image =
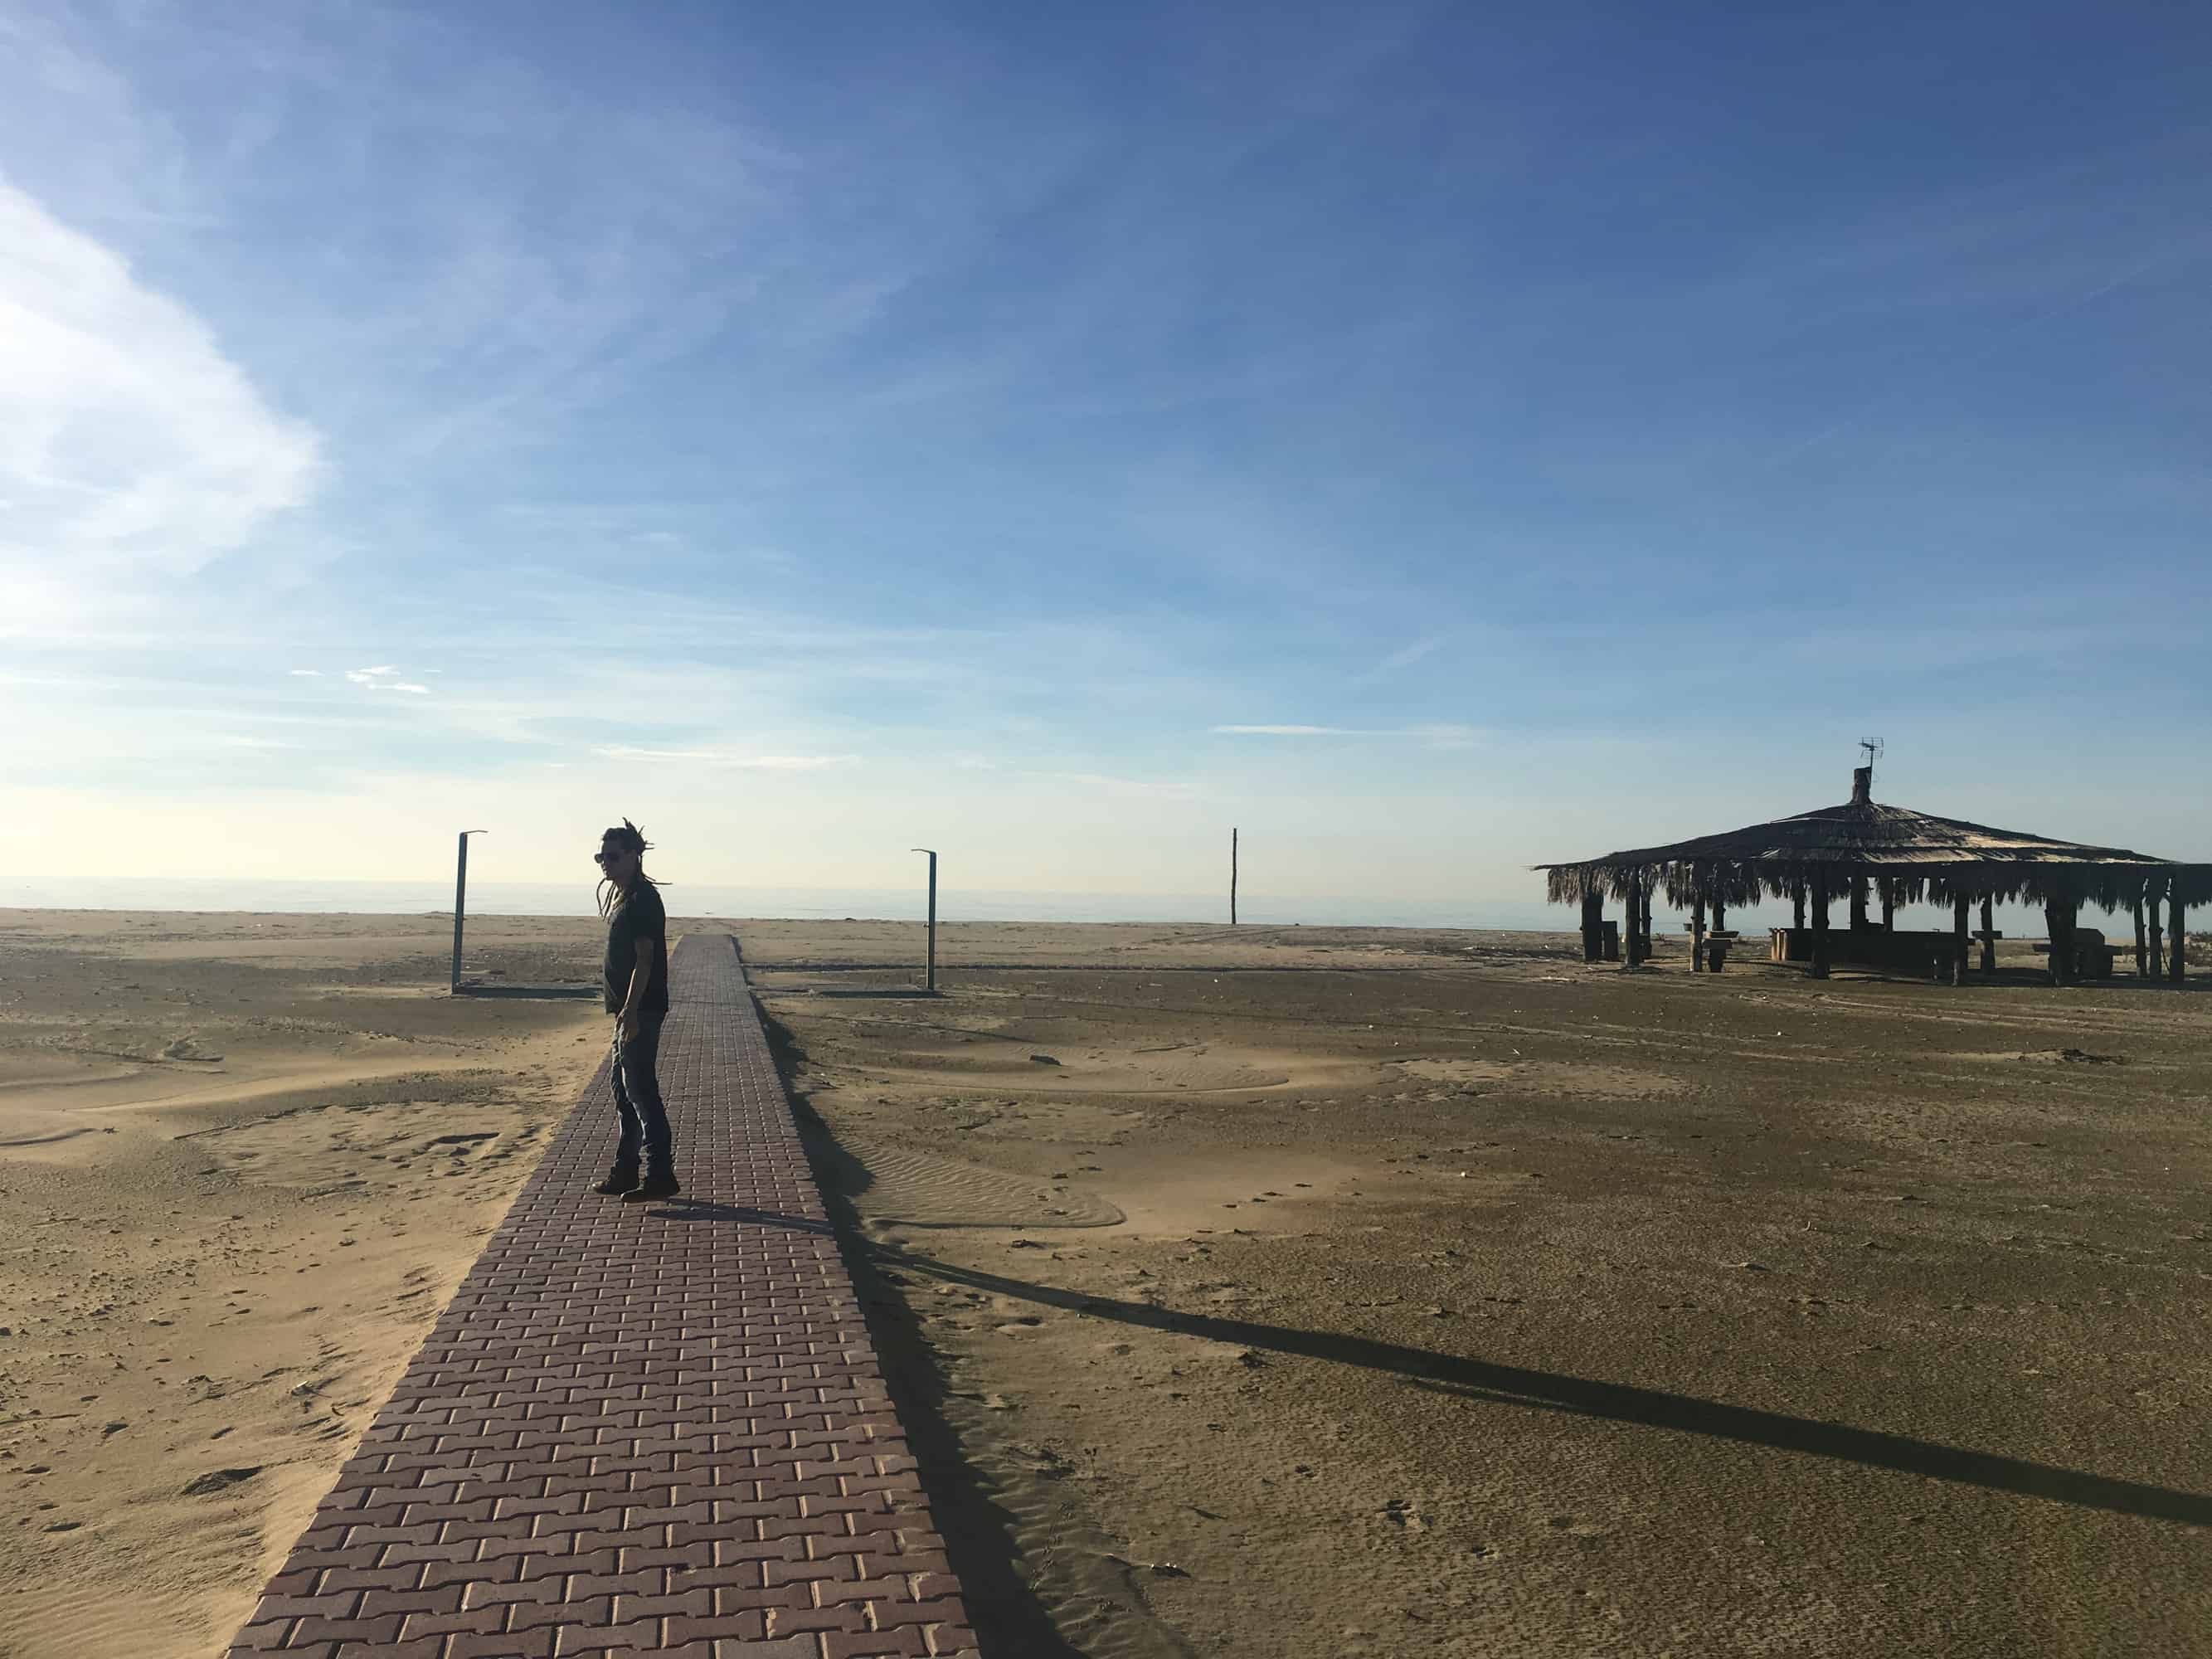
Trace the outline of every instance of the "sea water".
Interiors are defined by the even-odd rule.
[[[314,914],[451,914],[454,895],[451,883],[125,878],[0,879],[0,908]],[[1445,900],[1252,896],[1239,897],[1238,920],[1245,924],[1572,931],[1577,921],[1571,909]],[[942,886],[938,897],[940,921],[1149,922],[1220,922],[1227,921],[1226,898],[1221,895],[1093,893],[978,890]],[[672,915],[769,919],[921,921],[927,904],[924,889],[738,887],[672,882],[664,890]],[[594,915],[592,883],[537,884],[472,880],[466,890],[466,908],[471,915]]]

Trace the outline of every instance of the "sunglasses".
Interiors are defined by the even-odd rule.
[[[624,851],[618,848],[611,850],[604,848],[593,854],[593,862],[603,866],[613,860],[617,860],[629,855]]]

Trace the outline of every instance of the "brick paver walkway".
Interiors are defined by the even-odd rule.
[[[975,1640],[887,1394],[729,936],[691,936],[677,947],[659,1067],[686,1191],[676,1200],[628,1205],[587,1191],[611,1158],[616,1119],[602,1067],[362,1440],[229,1652],[409,1659],[555,1659],[555,1656],[654,1653],[692,1659],[840,1659],[840,1656],[974,1654]]]

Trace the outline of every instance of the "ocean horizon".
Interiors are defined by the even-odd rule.
[[[451,915],[454,893],[451,883],[138,878],[64,878],[0,881],[0,908],[75,910],[143,910],[193,913]],[[1351,896],[1283,897],[1240,895],[1237,920],[1246,925],[1447,928],[1483,931],[1573,931],[1573,913],[1559,908]],[[1083,893],[939,888],[939,922],[995,921],[1174,923],[1226,922],[1227,902],[1221,895]],[[672,915],[791,920],[924,920],[927,899],[921,889],[745,887],[674,882],[665,889]],[[470,915],[592,915],[594,893],[590,883],[544,883],[471,882],[465,902]]]

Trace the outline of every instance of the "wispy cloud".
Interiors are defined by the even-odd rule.
[[[851,754],[805,756],[750,755],[714,749],[678,750],[620,745],[599,747],[592,751],[604,758],[617,760],[645,760],[702,764],[721,769],[786,771],[812,771],[855,763],[860,757]]]
[[[1445,643],[1445,636],[1438,635],[1416,641],[1389,654],[1364,672],[1352,677],[1352,684],[1366,684],[1406,668],[1434,653]]]
[[[1031,770],[1024,775],[1073,786],[1119,798],[1183,800],[1195,798],[1200,792],[1194,784],[1183,781],[1125,777],[1092,772],[1059,770]]]
[[[291,677],[307,678],[322,678],[321,671],[295,668],[287,672]]]
[[[1216,725],[1208,731],[1221,735],[1303,738],[1351,738],[1418,740],[1437,747],[1455,748],[1474,746],[1481,738],[1478,728],[1460,724],[1432,723],[1395,727],[1371,728],[1281,723]]]
[[[397,679],[398,670],[392,665],[380,665],[346,672],[345,677],[347,680],[373,692],[384,691],[423,696],[430,695],[430,688],[418,682]]]
[[[0,632],[48,630],[68,623],[126,574],[139,580],[187,575],[241,544],[313,495],[324,470],[315,433],[272,410],[204,323],[179,302],[141,283],[122,257],[64,223],[25,191],[0,179],[0,499],[8,502],[0,560],[15,591]]]

